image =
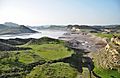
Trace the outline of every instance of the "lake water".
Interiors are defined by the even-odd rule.
[[[0,35],[0,39],[4,39],[17,38],[24,38],[22,39],[29,38],[35,38],[48,37],[54,38],[58,39],[56,38],[61,37],[65,32],[66,34],[66,31],[56,30],[37,30],[38,32],[42,32],[40,33],[31,33],[19,34],[5,35]]]

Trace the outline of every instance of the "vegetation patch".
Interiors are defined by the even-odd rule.
[[[64,75],[66,77],[64,78],[69,78],[71,77],[67,77],[66,73],[70,68],[70,72],[69,70],[70,73],[74,69],[67,64],[65,64],[65,69],[62,71],[66,71],[65,72],[61,72],[61,74],[59,75],[59,70],[60,72],[63,69],[61,68],[60,67],[60,65],[63,65],[64,68],[64,64],[58,64],[56,65],[52,64],[52,62],[57,63],[57,60],[60,60],[71,56],[74,52],[69,50],[68,49],[68,48],[64,46],[64,41],[59,40],[55,39],[52,39],[45,37],[41,39],[29,39],[24,43],[26,44],[18,45],[17,45],[18,47],[23,48],[32,48],[30,49],[17,50],[11,51],[0,51],[0,78],[7,78],[5,77],[14,78],[23,78],[27,75],[26,74],[30,73],[33,68],[39,65],[45,64],[46,65],[45,63],[47,62],[51,63],[50,66],[50,70],[54,72],[58,69],[58,74],[56,74],[58,78],[61,75],[62,77],[63,78]],[[49,67],[48,70],[46,69],[45,71],[49,71]],[[55,71],[54,71],[54,67],[56,67]],[[70,76],[69,74],[68,72],[68,76]],[[52,65],[53,67],[51,70]],[[23,40],[22,40],[23,42],[25,41]],[[47,76],[46,74],[45,78]],[[53,77],[53,75],[50,76]],[[59,68],[61,69],[60,70],[59,69]],[[38,71],[37,73],[39,73]],[[62,75],[63,73],[63,77]],[[43,76],[42,78],[44,78]]]
[[[67,63],[59,62],[58,63],[48,64],[40,65],[34,68],[30,73],[31,74],[28,74],[26,78],[75,78],[77,75],[77,71],[68,64]]]
[[[110,39],[111,37],[112,39],[113,35],[118,36],[120,36],[119,32],[118,34],[113,33],[109,34],[103,33],[95,33],[96,36],[100,37],[105,38],[105,37]]]
[[[95,67],[94,70],[94,72],[102,78],[120,78],[120,74],[117,70],[105,69],[99,67]]]
[[[61,59],[66,57],[70,57],[73,53],[73,51],[68,51],[68,47],[67,49],[64,45],[60,44],[43,44],[39,45],[30,45],[26,46],[32,48],[32,50],[30,50],[30,51],[38,55],[46,60],[46,61],[55,60]]]
[[[18,57],[19,61],[25,64],[28,64],[33,63],[38,61],[45,60],[38,55],[36,55],[36,54],[29,51],[22,51],[24,52],[20,52],[18,55]]]

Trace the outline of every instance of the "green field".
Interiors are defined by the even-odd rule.
[[[112,35],[119,36],[120,36],[119,32],[118,34],[113,34],[115,33],[111,34],[99,33],[94,33],[96,36],[104,38],[112,38],[114,36]]]
[[[120,73],[116,70],[106,69],[95,67],[94,70],[94,72],[102,78],[120,78]]]
[[[32,48],[32,50],[30,50],[30,51],[38,55],[46,60],[46,61],[55,60],[61,59],[66,57],[70,57],[71,55],[72,53],[73,55],[73,51],[68,51],[68,49],[61,44],[44,44],[40,45],[30,45],[26,46]]]
[[[63,41],[61,41],[57,43],[53,41],[52,42],[52,43],[48,41],[49,42],[45,42],[40,44],[26,44],[18,46],[20,47],[26,47],[31,48],[30,50],[26,50],[12,51],[0,51],[0,77],[18,78],[23,78],[28,74],[33,71],[32,69],[37,66],[40,67],[37,65],[40,65],[45,66],[47,62],[51,62],[55,60],[58,60],[66,58],[71,56],[74,52],[69,50],[68,49],[68,48],[64,46]],[[55,63],[50,65],[50,69],[49,67],[44,71],[53,71],[53,72],[57,71],[57,73],[55,73],[56,76],[60,78],[64,78],[62,77],[65,76],[65,78],[75,78],[72,76],[76,76],[76,70],[70,66],[69,65],[68,63]],[[45,75],[44,73],[43,71],[43,75]],[[47,74],[46,76],[43,78],[46,78]],[[50,76],[53,77],[53,75]],[[48,69],[49,69],[51,70],[47,70]],[[38,73],[37,71],[36,73]]]
[[[67,63],[59,62],[57,63],[48,64],[40,65],[38,66],[33,69],[30,73],[31,74],[28,74],[26,78],[76,78],[77,74],[77,71],[68,64]]]

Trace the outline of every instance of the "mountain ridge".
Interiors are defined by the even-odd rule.
[[[15,23],[9,22],[7,22],[3,24],[0,24],[0,35],[12,34],[16,34],[29,33],[37,33],[37,31],[30,29],[30,28],[23,25],[19,25]]]

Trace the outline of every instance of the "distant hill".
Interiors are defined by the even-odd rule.
[[[83,29],[85,30],[89,30],[98,32],[102,32],[107,29],[108,30],[110,30],[116,32],[120,32],[120,25],[103,25],[105,26],[99,25],[100,26],[96,25],[95,26],[85,25],[68,25],[67,28],[68,29],[70,30],[74,28],[83,30]]]
[[[49,29],[58,30],[66,30],[68,28],[65,26],[61,26],[55,25],[51,25],[47,28]]]
[[[6,25],[0,24],[0,30],[7,28],[8,28]]]
[[[37,31],[31,29],[23,25],[19,25],[11,22],[7,22],[3,24],[0,24],[0,35],[9,34],[15,34],[28,33],[36,33]]]
[[[96,30],[101,29],[120,29],[120,25],[104,25],[106,26],[98,25],[100,26],[96,25],[95,26],[85,25],[68,25],[67,28],[70,29],[73,27],[79,28],[82,29],[98,29]]]
[[[50,30],[66,30],[67,28],[67,26],[59,25],[49,25],[45,26],[30,26],[30,28],[34,29],[43,30],[47,30],[45,29]]]
[[[80,29],[92,29],[99,30],[100,27],[101,29],[101,26],[95,26],[83,25],[68,25],[67,27],[68,29],[72,29],[72,27],[74,27]]]
[[[6,22],[3,24],[9,27],[19,27],[19,25],[15,23],[10,22]]]

